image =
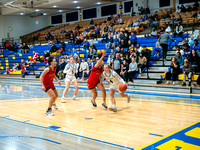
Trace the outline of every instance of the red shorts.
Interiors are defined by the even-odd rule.
[[[88,88],[88,89],[92,89],[95,88],[100,81],[100,80],[95,81],[93,80],[88,80],[87,84]]]
[[[50,84],[48,85],[44,85],[46,89],[45,92],[46,92],[50,89],[54,90],[55,88],[54,84]]]

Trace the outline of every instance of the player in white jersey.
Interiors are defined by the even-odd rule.
[[[63,95],[61,99],[61,102],[65,103],[65,102],[64,98],[69,88],[70,84],[71,81],[75,88],[73,99],[74,100],[80,100],[76,97],[78,90],[78,85],[75,75],[78,71],[77,65],[74,62],[74,61],[73,57],[71,57],[68,64],[66,65],[64,70],[63,73],[66,73],[65,82],[65,86],[66,86],[63,92]]]
[[[117,89],[119,92],[119,93],[122,97],[126,97],[127,99],[128,104],[130,102],[130,98],[129,94],[125,94],[124,92],[119,91],[119,85],[121,84],[125,84],[124,80],[113,70],[111,70],[109,65],[107,64],[104,65],[104,70],[103,74],[104,80],[105,78],[110,85],[109,89],[109,93],[112,105],[113,106],[108,109],[115,112],[117,111],[116,105],[116,101],[114,95]]]

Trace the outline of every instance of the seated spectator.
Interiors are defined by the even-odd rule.
[[[140,44],[136,44],[138,45],[136,47],[138,52],[141,53],[142,51],[142,46],[141,48]]]
[[[109,56],[110,60],[111,61],[107,63],[109,63],[114,59],[115,55],[114,49],[111,49],[111,52]]]
[[[90,25],[94,25],[94,20],[92,19],[91,18]]]
[[[138,27],[139,25],[139,23],[136,19],[134,23],[133,22],[133,27]]]
[[[123,60],[123,70],[121,74],[123,77],[124,81],[128,82],[127,78],[128,74],[129,66],[128,62],[125,60]]]
[[[106,43],[108,37],[106,33],[104,31],[101,37],[102,38],[101,42],[104,43],[105,42]]]
[[[35,63],[36,61],[37,56],[38,58],[38,52],[37,54],[34,50],[33,52],[33,56],[30,61],[31,63]]]
[[[113,43],[113,37],[112,39],[111,35],[109,35],[107,40],[106,43],[108,43],[104,46],[106,46],[106,49],[110,49],[112,47]]]
[[[79,24],[76,26],[76,29],[80,30],[81,28]]]
[[[5,48],[4,47],[1,43],[0,48],[0,52],[3,53]]]
[[[174,33],[174,37],[175,39],[176,35],[179,35],[182,39],[183,29],[182,24],[181,26],[179,22],[178,25],[176,27],[176,31]]]
[[[171,28],[169,24],[168,25],[165,31],[166,32],[170,33],[171,32]]]
[[[145,56],[144,57],[142,53],[140,53],[139,58],[138,64],[139,72],[140,73],[142,73],[142,70],[146,67],[147,63],[147,60]]]
[[[113,39],[113,42],[112,47],[115,48],[119,45],[119,40],[116,35],[115,35]]]
[[[131,63],[129,65],[129,69],[127,75],[126,79],[125,77],[126,80],[125,80],[127,83],[129,79],[130,82],[133,82],[133,77],[138,71],[138,66],[136,62],[135,63],[135,58],[131,58]]]
[[[191,64],[194,72],[197,72],[199,70],[198,66],[199,68],[200,62],[200,58],[197,53],[196,50],[193,49],[192,52],[192,54],[189,60],[189,61]]]
[[[181,14],[179,14],[177,20],[178,21],[181,23],[182,23],[182,19]]]
[[[190,49],[199,50],[200,50],[200,44],[199,44],[197,39],[195,39],[194,42],[190,47]]]
[[[179,6],[177,6],[176,13],[181,13],[181,10]]]
[[[93,67],[94,66],[93,61],[92,62],[90,58],[87,59],[87,60],[89,71],[89,75]]]
[[[87,51],[85,50],[89,49],[90,43],[86,40],[88,39],[84,39],[84,40],[83,44],[82,42],[84,50]]]
[[[198,27],[198,29],[193,32],[193,35],[194,39],[200,40],[200,27]]]
[[[185,48],[188,44],[185,39],[182,41],[182,49],[186,49]]]
[[[47,41],[53,38],[52,34],[49,32],[48,31],[45,37],[46,41]]]
[[[58,49],[53,42],[50,46],[51,46],[51,48],[49,52],[51,54],[56,54]]]
[[[67,64],[64,59],[60,59],[62,60],[59,62],[59,70],[58,75],[59,73],[59,78],[60,80],[64,78],[63,77],[62,75],[66,65]]]
[[[135,34],[133,33],[135,32],[131,32],[131,36],[130,39],[134,45],[135,47],[137,43],[137,38]]]
[[[175,84],[175,80],[176,81],[178,76],[180,73],[180,67],[178,62],[176,58],[177,57],[173,57],[171,61],[171,67],[170,65],[171,71],[166,73],[166,78],[165,79],[167,80],[167,84],[171,83],[169,82],[171,79],[172,76],[173,84]]]
[[[194,39],[192,35],[188,43],[190,47],[193,43],[194,45]]]
[[[197,18],[198,17],[199,19],[199,14],[196,10],[195,13],[190,17],[193,18]]]
[[[94,46],[93,42],[90,43],[91,48],[96,50],[97,52],[97,49],[95,45]]]
[[[84,77],[85,73],[89,74],[89,70],[88,63],[84,61],[86,60],[83,58],[80,66],[79,72],[83,73],[82,74],[82,79],[80,80],[84,81]]]
[[[133,24],[133,20],[128,26],[128,27],[132,27],[134,23]]]
[[[6,50],[10,50],[11,46],[11,43],[8,41],[6,41],[5,48]]]
[[[144,44],[142,52],[140,53],[142,53],[144,57],[146,57],[148,63],[150,61],[151,53],[152,52],[148,49],[147,48]]]
[[[184,54],[184,50],[180,49],[180,46],[177,46],[176,50],[176,54],[179,52],[183,57]]]
[[[154,37],[158,36],[157,31],[156,32],[155,28],[152,28],[151,36]]]
[[[44,51],[45,55],[44,56],[44,63],[47,63],[48,61],[48,57],[49,59],[50,55],[47,51]]]
[[[62,44],[63,51],[65,51],[66,44],[65,43],[62,39],[61,41],[61,46]]]
[[[140,16],[137,22],[140,23],[140,22],[144,22],[144,18],[143,20],[142,16]]]
[[[24,78],[25,78],[25,75],[27,75],[27,67],[25,62],[23,62],[21,68],[21,77]]]
[[[72,50],[72,52],[73,56],[78,55],[78,53],[74,47]]]
[[[183,68],[184,62],[184,58],[179,51],[178,53],[177,51],[176,56],[177,62],[178,62],[181,69]]]
[[[166,10],[165,12],[165,16],[164,14],[163,19],[171,18],[171,17],[167,12]]]
[[[63,34],[67,32],[65,31],[67,30],[63,29],[62,30],[60,33]]]
[[[9,68],[5,70],[7,71],[3,74],[9,74],[9,73],[14,71],[19,70],[21,69],[20,65],[18,63],[14,63],[12,69]]]
[[[190,49],[189,50],[189,45],[186,45],[184,49],[184,58],[188,60],[190,59],[192,53]]]
[[[188,78],[189,82],[189,86],[191,86],[192,71],[192,67],[188,61],[187,58],[184,62],[184,65],[182,69],[183,75],[183,81],[182,86],[186,86],[186,75]]]
[[[61,54],[64,50],[63,51],[63,47],[61,43],[59,43],[59,47],[57,51],[57,52]]]
[[[157,18],[153,19],[155,20],[152,20],[150,27],[151,25],[151,28],[158,28],[159,26],[159,22]]]
[[[22,52],[23,54],[28,53],[29,49],[29,47],[25,44],[27,43],[23,43],[22,50]]]
[[[120,16],[117,21],[119,24],[123,24],[123,22]]]
[[[160,49],[162,48],[160,44],[160,41],[158,37],[158,40],[157,40],[155,48]]]
[[[186,12],[186,9],[184,5],[182,3],[181,8],[181,12]]]
[[[97,54],[98,55],[96,50],[91,47],[93,46],[90,46],[89,49],[89,53],[87,54],[87,58],[89,58],[93,60],[96,56],[97,58]]]
[[[75,40],[75,38],[73,34],[71,34],[70,37],[69,42],[67,43],[69,43],[73,46],[74,46]]]
[[[11,45],[11,49],[10,50],[14,52],[17,52],[18,48],[19,48],[16,42],[13,42]]]

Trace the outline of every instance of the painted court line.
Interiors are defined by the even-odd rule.
[[[125,149],[134,150],[134,148],[132,148],[116,144],[100,140],[84,136],[72,133],[66,132],[67,131],[55,130],[49,129],[48,127],[40,126],[41,125],[36,125],[34,124],[21,121],[12,119],[5,117],[1,117],[0,115],[0,118],[16,122],[25,124],[41,128],[49,130],[58,132],[66,134],[73,136],[80,137],[78,138],[83,138],[89,140],[101,143],[113,146],[118,147]]]
[[[37,137],[31,136],[0,136],[0,138],[22,138],[26,139],[24,138],[29,139],[27,138],[33,139],[37,139],[47,141],[52,143],[62,145],[60,144],[62,143],[58,142],[44,138]]]

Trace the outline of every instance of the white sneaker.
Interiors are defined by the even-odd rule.
[[[53,116],[54,116],[54,112],[53,114],[51,109],[46,111],[46,115]]]
[[[170,81],[167,81],[166,84],[170,84]]]
[[[109,110],[115,112],[117,112],[117,108],[111,107],[110,106]]]
[[[128,93],[127,103],[131,102],[130,101],[130,95]]]
[[[79,100],[79,98],[75,97],[73,97],[73,100]]]
[[[176,83],[177,82],[173,81],[173,85],[176,85]]]
[[[66,101],[65,102],[64,97],[62,97],[61,100],[62,103],[65,103]]]
[[[56,110],[59,108],[57,106],[55,102],[53,105]]]

